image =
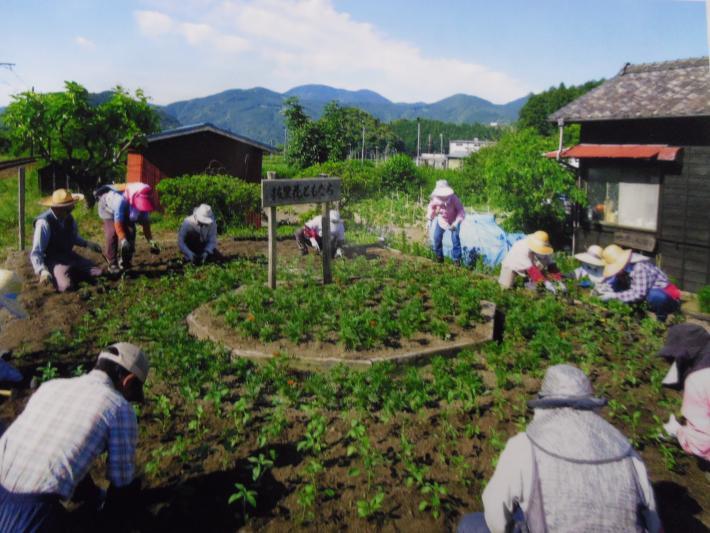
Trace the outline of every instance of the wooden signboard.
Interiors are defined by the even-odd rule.
[[[656,239],[655,235],[646,233],[620,230],[614,231],[614,242],[620,246],[648,252],[654,252],[656,245]]]
[[[323,249],[321,253],[323,264],[323,284],[329,284],[332,280],[330,265],[331,260],[330,225],[330,202],[340,200],[341,182],[340,178],[323,177],[294,180],[277,180],[274,172],[267,172],[267,180],[261,180],[262,194],[262,206],[267,209],[268,223],[268,287],[276,289],[276,265],[277,261],[276,250],[276,206],[313,203],[320,203],[324,205],[322,212],[322,233]]]
[[[308,178],[310,179],[276,180],[272,179],[262,180],[262,207],[314,203],[322,203],[340,200],[340,178]]]

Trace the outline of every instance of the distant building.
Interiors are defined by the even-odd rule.
[[[128,155],[126,182],[143,182],[155,187],[163,178],[194,174],[223,174],[230,175],[248,182],[258,183],[261,179],[263,153],[276,153],[276,148],[219,128],[209,123],[203,123],[173,129],[150,135],[144,148],[130,151]]]
[[[579,160],[578,176],[588,195],[588,209],[578,210],[575,228],[575,247],[577,252],[593,244],[607,245],[613,243],[642,250],[655,257],[658,264],[686,290],[695,291],[710,283],[710,223],[707,215],[710,210],[710,71],[708,57],[692,59],[626,66],[615,76],[550,116],[549,121],[581,124],[580,145],[549,153],[547,157],[575,158]]]
[[[472,140],[453,140],[449,142],[449,154],[426,153],[421,154],[417,163],[418,166],[427,166],[440,169],[458,169],[463,167],[463,159],[474,153],[478,152],[481,148],[494,145],[494,141],[481,140],[475,138]]]

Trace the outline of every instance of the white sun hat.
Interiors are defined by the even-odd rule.
[[[195,208],[193,213],[198,223],[203,224],[211,224],[215,222],[215,217],[212,210],[210,206],[206,204],[202,204]]]
[[[601,246],[597,245],[590,245],[586,252],[575,254],[574,257],[581,262],[584,263],[596,266],[604,266],[604,262],[602,258],[603,250]]]
[[[449,185],[447,180],[437,180],[435,187],[430,196],[445,197],[451,196],[454,192],[453,188]]]

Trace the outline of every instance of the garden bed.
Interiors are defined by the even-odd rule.
[[[493,339],[495,304],[485,300],[463,270],[442,268],[427,262],[406,262],[377,259],[369,261],[363,259],[335,264],[333,285],[323,286],[312,267],[304,270],[289,268],[292,278],[272,291],[259,282],[243,285],[236,290],[198,308],[187,319],[190,332],[199,339],[208,339],[228,347],[233,356],[262,360],[286,354],[303,367],[331,367],[340,363],[356,367],[367,367],[377,362],[413,363],[437,355],[450,355]]]

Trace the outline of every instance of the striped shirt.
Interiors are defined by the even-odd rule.
[[[30,399],[25,409],[0,439],[0,484],[9,492],[20,493],[57,494],[63,499],[69,499],[80,481],[84,478],[97,456],[107,450],[107,477],[112,484],[119,487],[129,484],[134,477],[134,460],[137,435],[137,420],[130,403],[116,390],[107,374],[99,370],[93,370],[86,375],[69,379],[57,379],[44,383]]]

